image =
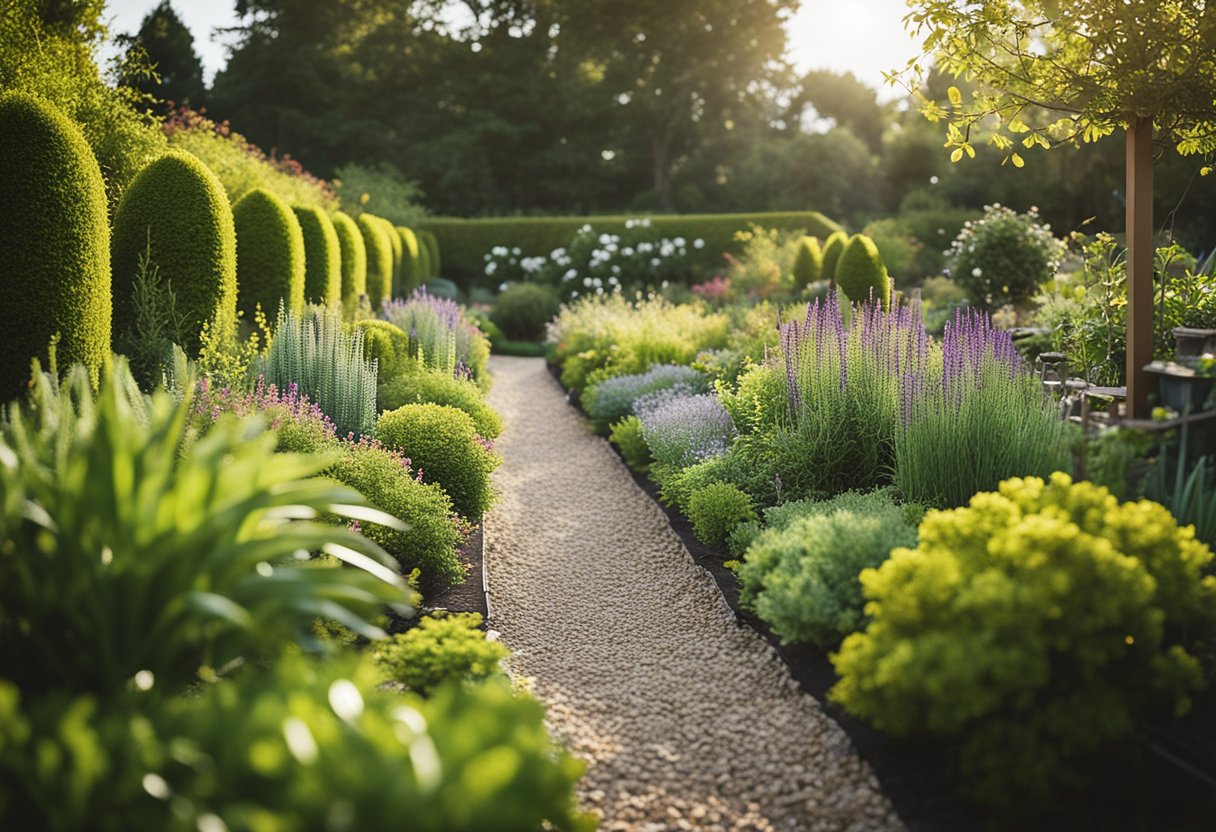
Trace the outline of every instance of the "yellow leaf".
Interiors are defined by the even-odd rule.
[[[962,146],[962,149],[965,150],[968,156],[973,159],[975,158],[975,151],[971,144],[967,143]]]
[[[952,153],[950,158],[952,162],[957,162],[961,160],[963,153],[963,149],[960,147],[955,149]]]
[[[1014,166],[1021,169],[1024,165],[1024,161],[1020,155],[1016,153],[1012,153],[1011,160]]]
[[[1015,117],[1010,123],[1008,129],[1013,133],[1024,133],[1029,131],[1031,129],[1019,118]]]
[[[954,86],[948,87],[948,97],[951,103],[955,106],[960,106],[962,102],[962,94],[958,87]]]
[[[1200,176],[1206,176],[1210,174],[1213,168],[1209,166],[1205,166],[1200,169]]]

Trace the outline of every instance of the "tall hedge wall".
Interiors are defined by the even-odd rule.
[[[332,222],[325,212],[315,207],[293,206],[293,210],[302,229],[305,249],[305,269],[304,298],[306,303],[336,306],[341,302],[342,275],[341,250],[338,234]]]
[[[483,282],[484,255],[495,246],[520,247],[525,255],[546,255],[554,249],[567,245],[581,226],[590,224],[599,232],[619,233],[634,215],[606,215],[602,216],[486,218],[482,219],[428,218],[419,225],[422,229],[433,233],[443,254],[443,269],[445,276],[457,279],[466,284]],[[707,242],[702,250],[706,266],[718,266],[723,252],[737,253],[740,247],[733,235],[752,224],[785,230],[802,230],[809,235],[825,238],[834,231],[841,230],[838,224],[816,211],[744,214],[662,215],[650,217],[652,225],[659,233],[669,237],[681,236],[690,241],[699,238]]]
[[[367,255],[364,240],[359,227],[351,217],[341,212],[335,212],[332,219],[340,247],[341,273],[341,288],[340,295],[343,303],[353,301],[366,292],[367,272]]]
[[[288,309],[301,309],[304,303],[305,253],[303,233],[294,213],[282,200],[264,189],[254,189],[245,194],[232,207],[237,240],[237,304],[248,320],[252,320],[258,304],[270,320],[274,320],[282,300]]]

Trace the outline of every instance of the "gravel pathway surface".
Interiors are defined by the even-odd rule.
[[[586,808],[600,811],[604,830],[893,830],[903,828],[867,766],[856,755],[843,731],[792,681],[776,653],[757,634],[738,625],[710,577],[696,566],[659,508],[638,488],[606,441],[594,435],[554,382],[541,359],[494,357],[495,384],[489,402],[502,413],[507,427],[496,446],[506,460],[494,477],[502,499],[485,520],[493,626],[513,651],[512,672],[531,680],[536,694],[548,706],[551,730],[590,766],[579,791]]]

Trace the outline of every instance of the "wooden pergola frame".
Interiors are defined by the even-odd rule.
[[[1126,368],[1127,388],[1127,414],[1129,418],[1143,419],[1149,416],[1148,397],[1152,377],[1143,368],[1153,360],[1154,294],[1154,269],[1155,243],[1153,229],[1153,128],[1152,118],[1132,117],[1128,120],[1126,150],[1126,197],[1127,295],[1128,299]]]

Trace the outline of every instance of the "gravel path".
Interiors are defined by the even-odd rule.
[[[497,445],[506,460],[495,476],[502,499],[485,520],[493,625],[513,652],[512,671],[533,680],[535,693],[548,705],[552,730],[574,753],[590,762],[579,793],[586,807],[601,812],[606,830],[896,830],[902,825],[840,728],[793,682],[774,651],[755,632],[739,627],[709,576],[696,566],[659,508],[637,487],[606,441],[593,435],[548,373],[542,359],[494,357],[491,404],[502,413],[507,427]]]

